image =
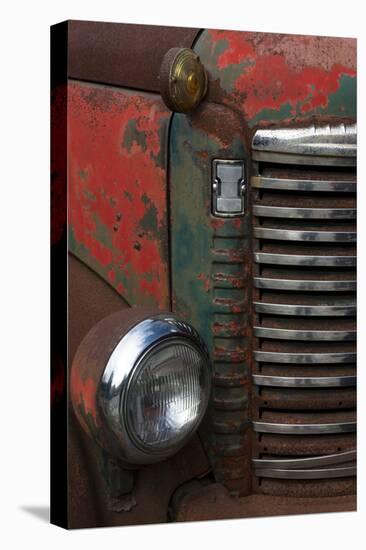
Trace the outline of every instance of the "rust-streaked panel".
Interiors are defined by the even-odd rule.
[[[164,55],[170,48],[190,48],[199,32],[198,28],[173,27],[81,21],[69,21],[69,77],[80,80],[84,80],[150,91],[159,92],[159,70]]]
[[[330,494],[326,494],[320,498],[313,497],[291,496],[252,495],[236,499],[230,497],[228,491],[220,484],[210,484],[189,492],[184,493],[180,487],[182,498],[173,500],[173,511],[175,521],[197,521],[240,518],[260,517],[312,513],[310,514],[329,512],[352,511],[356,510],[356,500],[355,495],[346,493],[336,497]],[[325,491],[328,488],[324,484]]]
[[[168,240],[167,217],[166,138],[170,114],[157,95],[140,93],[98,85],[72,82],[68,87],[68,160],[69,218],[69,247],[71,252],[107,281],[132,305],[148,305],[169,308]]]
[[[250,301],[250,211],[248,207],[244,216],[237,218],[217,218],[211,214],[211,172],[213,159],[242,159],[247,167],[249,160],[245,146],[241,119],[230,109],[224,106],[203,103],[202,107],[188,117],[179,113],[174,114],[171,127],[170,188],[172,278],[172,307],[177,314],[194,325],[204,339],[209,349],[213,366],[214,383],[213,394],[210,407],[201,431],[217,481],[223,482],[233,492],[246,494],[250,491],[249,434],[248,408],[250,391],[250,357],[249,353],[250,331],[249,321]]]
[[[356,40],[351,38],[342,38],[215,30],[205,30],[194,47],[210,76],[208,100],[225,104],[240,111],[250,127],[270,122],[298,121],[307,119],[311,116],[323,117],[356,118]]]

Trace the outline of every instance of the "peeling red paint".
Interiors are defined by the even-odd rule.
[[[235,337],[244,336],[246,331],[240,319],[237,321],[232,321],[225,323],[213,323],[213,332],[216,337]]]
[[[211,220],[211,225],[214,229],[218,229],[224,227],[225,225],[225,219],[216,217],[218,218],[211,217],[210,222]]]
[[[215,359],[220,361],[225,358],[229,359],[233,362],[241,362],[245,360],[247,353],[245,349],[239,347],[236,349],[228,349],[223,347],[215,346],[214,351],[214,355]]]
[[[227,306],[226,307],[230,312],[235,313],[240,313],[244,311],[244,304],[245,300],[244,299],[239,301],[233,298],[215,298],[214,300],[215,304],[223,306]]]
[[[216,272],[214,278],[216,282],[224,282],[231,286],[233,288],[242,288],[243,286],[243,273],[240,274],[240,276],[236,276],[223,273]]]
[[[223,257],[226,257],[232,261],[235,262],[239,260],[240,262],[243,258],[243,253],[244,253],[243,249],[239,248],[224,248],[222,249],[216,248],[214,253]]]
[[[288,66],[285,59],[278,55],[268,55],[257,60],[255,67],[249,73],[244,72],[236,81],[236,88],[239,92],[246,93],[245,110],[248,118],[252,118],[263,109],[270,109],[279,110],[283,104],[288,103],[292,106],[291,114],[296,115],[298,103],[306,101],[305,105],[300,105],[300,111],[304,113],[320,106],[325,108],[328,103],[328,95],[335,92],[339,85],[339,78],[342,74],[355,75],[354,71],[336,64],[330,72],[325,72],[321,69],[314,67],[307,67],[300,71],[296,71]],[[270,65],[271,71],[267,70]]]
[[[71,369],[70,380],[70,391],[71,399],[74,405],[74,409],[82,425],[86,432],[90,432],[90,427],[87,422],[87,418],[90,414],[95,428],[98,428],[99,422],[96,407],[96,393],[97,389],[96,384],[92,377],[88,377],[84,380],[80,375],[77,369]]]
[[[70,243],[71,251],[100,274],[121,293],[126,292],[124,296],[129,303],[136,305],[143,304],[156,305],[162,308],[169,307],[169,283],[167,249],[167,210],[165,152],[165,134],[170,114],[157,95],[136,93],[88,84],[70,83],[68,116],[69,126],[69,225],[73,235]]]
[[[356,57],[355,53],[356,43],[355,39],[245,32],[208,30],[202,37],[196,48],[203,62],[210,73],[212,81],[219,79],[221,93],[216,86],[212,86],[212,100],[223,102],[241,110],[248,122],[254,120],[265,110],[278,112],[285,107],[289,109],[288,116],[305,116],[309,113],[313,114],[329,107],[330,97],[339,90],[341,76],[356,77]],[[342,115],[342,105],[339,109],[338,117]],[[226,81],[225,70],[230,76]]]

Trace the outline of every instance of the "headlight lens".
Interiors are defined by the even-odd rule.
[[[202,352],[189,340],[170,339],[166,342],[158,345],[143,357],[136,369],[129,385],[126,397],[126,411],[127,427],[137,446],[148,452],[164,451],[181,444],[192,434],[201,419],[206,407],[209,389],[209,375]]]

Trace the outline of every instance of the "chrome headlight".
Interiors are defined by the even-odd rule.
[[[171,314],[157,314],[140,320],[119,336],[109,356],[101,375],[96,397],[100,416],[100,425],[97,438],[113,454],[130,464],[146,464],[156,462],[168,457],[182,447],[197,429],[205,413],[210,396],[211,384],[211,369],[207,349],[196,331],[189,324],[180,321]]]

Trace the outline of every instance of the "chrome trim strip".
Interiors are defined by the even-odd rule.
[[[356,460],[357,456],[357,450],[352,450],[350,451],[342,452],[338,453],[312,457],[304,458],[278,459],[252,459],[252,463],[255,465],[256,469],[267,468],[276,468],[280,467],[286,469],[296,469],[300,467],[305,469],[311,467],[319,467],[325,465],[330,465],[346,463]]]
[[[284,229],[280,229],[256,227],[254,229],[254,236],[258,238],[276,240],[297,241],[314,242],[356,242],[356,232],[341,232],[319,231],[300,231]]]
[[[356,303],[333,305],[302,305],[282,304],[259,302],[253,302],[255,311],[259,313],[267,313],[279,315],[310,316],[351,316],[356,314]]]
[[[315,124],[303,127],[258,129],[255,133],[252,140],[252,147],[253,151],[277,153],[284,153],[294,155],[307,156],[355,158],[357,149],[357,126],[354,122],[349,124],[341,123],[332,125],[328,124],[315,125]]]
[[[320,353],[298,353],[276,352],[254,351],[254,359],[259,362],[294,364],[353,364],[356,360],[356,352],[350,352]]]
[[[327,192],[348,193],[352,193],[356,192],[356,183],[348,181],[337,181],[293,179],[275,178],[260,176],[251,176],[251,186],[254,188],[276,190],[294,191],[315,192]]]
[[[297,434],[306,435],[321,434],[344,433],[352,433],[356,431],[356,422],[329,423],[323,424],[288,424],[253,421],[253,427],[254,431],[261,433],[288,434]]]
[[[255,205],[253,207],[253,213],[255,216],[268,217],[288,218],[315,219],[356,219],[356,209],[342,208],[336,208],[332,209],[326,208],[304,208],[282,207]]]
[[[254,260],[258,263],[281,265],[315,266],[348,267],[352,267],[356,265],[356,256],[334,256],[300,255],[274,254],[270,253],[254,252]]]
[[[357,331],[340,331],[318,330],[300,330],[282,329],[254,326],[254,333],[255,337],[274,339],[317,341],[352,341],[356,340]]]
[[[257,288],[269,289],[288,290],[311,291],[356,291],[356,281],[317,281],[311,280],[277,279],[272,278],[254,277],[254,283]]]
[[[357,474],[357,470],[356,466],[345,467],[301,470],[293,469],[288,470],[280,469],[256,469],[255,472],[258,477],[285,479],[320,479],[339,478],[355,476]]]
[[[321,377],[293,377],[277,376],[253,375],[252,378],[255,385],[274,387],[280,387],[313,388],[346,387],[351,387],[356,386],[357,376],[335,376],[329,377],[325,376]]]

